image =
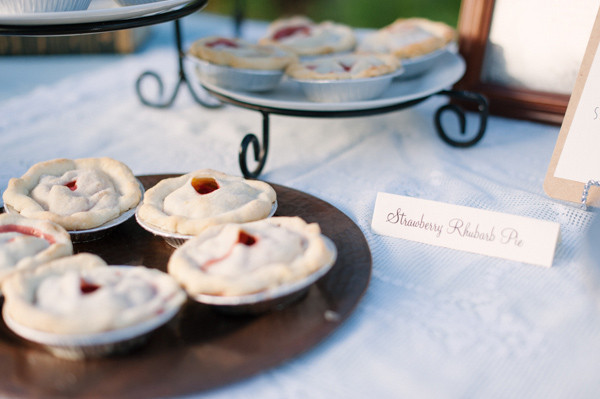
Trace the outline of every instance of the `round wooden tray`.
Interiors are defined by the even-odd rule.
[[[170,397],[201,392],[243,379],[280,364],[312,348],[337,328],[348,317],[363,295],[369,283],[372,264],[370,251],[364,235],[355,223],[332,205],[300,191],[273,184],[278,196],[277,216],[300,216],[309,222],[318,222],[324,234],[333,240],[338,250],[338,259],[332,270],[311,287],[306,297],[284,309],[255,316],[224,315],[205,305],[188,300],[174,321],[154,332],[146,346],[126,355],[95,360],[71,361],[55,358],[41,348],[14,335],[0,319],[0,396],[59,398],[127,398]],[[173,250],[164,240],[145,231],[131,218],[102,239],[93,242],[74,244],[75,252],[90,252],[99,255],[110,264],[143,265],[165,271],[168,259]],[[162,179],[175,175],[154,175],[138,177],[147,190]]]

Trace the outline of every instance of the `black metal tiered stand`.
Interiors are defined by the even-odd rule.
[[[0,24],[0,35],[23,36],[57,36],[96,33],[141,27],[172,21],[174,22],[176,44],[178,52],[179,79],[171,95],[164,100],[164,88],[161,78],[157,73],[150,71],[145,72],[137,79],[136,90],[141,102],[149,107],[166,108],[172,105],[182,84],[186,84],[196,102],[207,108],[217,108],[226,103],[260,112],[263,117],[262,143],[255,134],[249,133],[243,138],[239,151],[239,162],[242,173],[247,178],[255,178],[259,176],[264,167],[268,153],[269,143],[269,116],[272,114],[301,117],[356,117],[369,116],[391,112],[411,107],[433,96],[442,95],[461,102],[476,103],[479,117],[479,126],[474,136],[466,138],[466,118],[464,110],[453,101],[440,107],[435,113],[434,120],[437,133],[444,142],[454,147],[470,147],[480,141],[485,133],[488,115],[488,103],[482,95],[468,91],[444,90],[423,97],[375,108],[351,110],[321,111],[295,110],[264,106],[240,101],[205,88],[212,96],[222,102],[205,101],[195,91],[194,87],[189,81],[184,68],[185,53],[182,46],[180,19],[201,9],[207,4],[208,0],[193,0],[181,7],[168,11],[134,18],[105,21],[67,24],[14,25]],[[442,115],[446,112],[452,112],[459,117],[461,140],[456,140],[448,135],[442,125]],[[156,79],[159,89],[160,101],[151,101],[144,97],[141,89],[142,81],[149,77]],[[247,155],[251,145],[254,153],[254,159],[257,164],[253,170],[248,169]],[[236,33],[240,32],[241,17],[236,11]]]

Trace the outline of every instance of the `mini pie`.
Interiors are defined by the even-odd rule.
[[[353,30],[348,26],[330,21],[325,21],[320,23],[316,23],[307,17],[301,16],[295,16],[295,17],[279,19],[274,21],[269,25],[266,36],[261,39],[258,43],[265,44],[275,44],[292,51],[299,56],[314,56],[330,54],[353,50],[356,45],[356,39]]]
[[[152,269],[141,266],[123,267],[108,266],[99,256],[83,253],[77,255],[58,259],[37,268],[13,275],[3,285],[5,297],[4,311],[16,322],[21,325],[38,331],[57,334],[91,334],[112,331],[135,325],[155,317],[171,309],[179,307],[186,299],[185,293],[172,277],[156,269]]]
[[[366,36],[361,42],[359,46],[359,51],[364,52],[389,53],[401,59],[409,59],[425,55],[442,48],[457,38],[456,31],[445,23],[432,21],[427,19],[419,18],[411,18],[407,19],[398,19],[393,23],[377,31]]]
[[[0,214],[0,284],[14,272],[32,268],[57,258],[72,255],[73,248],[69,233],[62,227],[54,223],[43,220],[28,219],[15,214]]]
[[[399,66],[399,61],[394,57],[390,55],[380,54],[349,54],[338,56],[325,58],[312,61],[299,62],[291,65],[287,68],[286,73],[293,78],[303,80],[331,80],[356,79],[373,77],[388,74],[394,72]]]
[[[119,216],[139,203],[142,195],[137,179],[126,165],[114,159],[103,157],[104,158],[57,159],[35,164],[20,178],[11,178],[7,189],[3,195],[4,202],[20,214],[28,218],[49,220],[58,224],[71,231],[95,228]]]
[[[271,45],[262,45],[252,44],[241,39],[220,37],[207,37],[195,41],[190,48],[189,53],[198,58],[214,64],[222,65],[236,68],[266,70],[282,70],[290,63],[296,60],[297,57],[291,52],[282,48]]]
[[[309,224],[299,217],[273,217],[268,219],[247,223],[215,226],[191,239],[173,253],[168,264],[168,270],[192,297],[201,294],[225,296],[235,296],[255,293],[299,280],[324,266],[331,259],[332,254],[326,246],[318,224],[314,223]]]
[[[239,223],[263,219],[269,215],[276,200],[276,194],[273,188],[265,182],[254,180],[248,180],[210,169],[202,169],[188,174],[173,178],[164,179],[147,191],[143,203],[138,209],[138,217],[144,222],[169,232],[181,234],[196,235],[211,226],[230,222]]]

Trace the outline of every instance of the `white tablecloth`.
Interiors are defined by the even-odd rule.
[[[446,99],[434,97],[411,109],[373,117],[331,119],[272,116],[270,152],[262,179],[309,193],[336,206],[359,226],[369,242],[373,258],[372,280],[366,294],[351,317],[325,341],[306,354],[253,378],[194,397],[217,399],[248,398],[544,398],[597,398],[600,394],[600,309],[596,306],[600,293],[591,289],[590,263],[585,260],[585,235],[593,214],[545,196],[542,186],[559,128],[491,116],[484,140],[470,149],[455,149],[443,143],[434,132],[433,114]],[[134,91],[134,82],[144,70],[151,69],[161,73],[169,92],[177,76],[176,52],[170,37],[172,23],[155,27],[157,35],[148,47],[135,55],[91,58],[72,57],[73,64],[62,73],[50,70],[63,62],[54,57],[0,59],[0,89],[5,88],[0,101],[0,189],[5,188],[9,178],[23,174],[34,163],[58,157],[71,158],[109,156],[124,162],[137,174],[181,173],[207,167],[239,175],[236,150],[247,132],[261,133],[261,114],[232,106],[210,111],[196,104],[184,87],[170,109],[152,109],[141,104]],[[372,234],[370,227],[375,198],[380,191],[558,222],[563,234],[551,269]],[[231,21],[201,14],[183,20],[186,44],[201,35],[232,32]],[[256,35],[263,24],[246,24],[246,35]],[[469,116],[472,129],[477,121]]]

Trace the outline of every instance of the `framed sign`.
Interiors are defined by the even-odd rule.
[[[477,92],[489,98],[490,113],[514,118],[531,120],[558,125],[562,122],[577,75],[598,7],[597,0],[477,0],[462,0],[458,24],[460,40],[460,51],[468,65],[465,76],[454,88]]]
[[[582,194],[587,183],[600,180],[600,111],[600,97],[598,93],[600,89],[600,11],[598,11],[572,95],[570,99],[544,183],[544,190],[551,197],[562,200],[582,203]],[[598,207],[600,203],[600,189],[591,186],[587,198],[587,205]]]

